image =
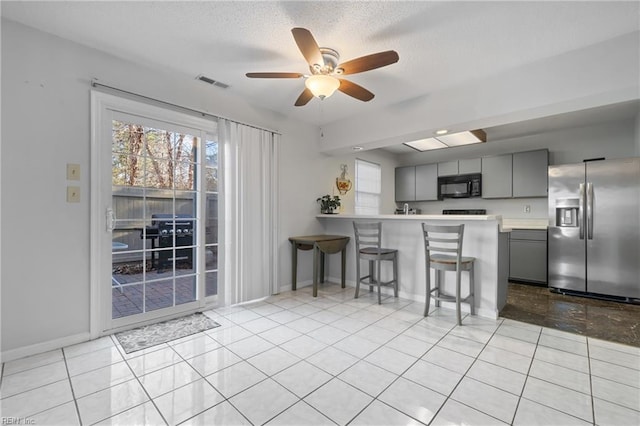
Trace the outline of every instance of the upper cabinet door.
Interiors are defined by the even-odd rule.
[[[522,152],[513,154],[513,197],[547,197],[548,193],[548,150],[535,150],[537,151]]]
[[[437,176],[447,176],[458,175],[458,161],[451,161],[447,162],[443,162],[437,163]]]
[[[513,171],[512,164],[513,154],[507,154],[498,156],[482,158],[482,198],[508,198],[512,197],[512,177]]]
[[[468,174],[481,173],[482,169],[481,158],[475,158],[473,159],[469,159],[459,160],[458,165],[458,170],[460,175]]]
[[[408,166],[406,167],[397,167],[395,170],[395,199],[397,202],[416,201],[416,166]]]
[[[438,165],[436,164],[419,165],[415,167],[415,180],[416,184],[415,189],[415,197],[416,201],[424,201],[437,200],[437,185]]]

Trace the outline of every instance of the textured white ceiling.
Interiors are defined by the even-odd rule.
[[[317,124],[322,124],[387,106],[449,87],[473,81],[539,60],[639,30],[639,2],[572,2],[475,1],[471,2],[393,1],[371,2],[287,2],[283,1],[241,2],[200,1],[196,2],[92,2],[20,2],[2,1],[1,10],[4,17],[130,60],[174,71],[177,77],[192,78],[201,74],[230,85],[228,91],[248,99],[250,103],[281,112],[294,118]],[[348,77],[376,94],[374,100],[365,104],[339,92],[324,101],[314,99],[306,107],[293,107],[294,102],[304,87],[302,80],[267,80],[246,78],[244,73],[270,71],[307,72],[308,68],[291,35],[292,27],[305,27],[313,33],[319,45],[337,49],[343,61],[384,50],[394,49],[399,53],[400,61],[387,67]],[[223,90],[204,85],[202,90]]]

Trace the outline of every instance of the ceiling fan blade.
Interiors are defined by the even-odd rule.
[[[297,73],[275,72],[258,72],[256,73],[246,73],[246,76],[250,78],[300,78],[304,76],[303,74]]]
[[[307,104],[314,96],[312,92],[307,88],[305,88],[305,89],[298,98],[295,103],[295,106],[303,106]]]
[[[357,58],[338,65],[343,71],[342,74],[345,75],[358,73],[386,66],[398,62],[399,56],[397,52],[390,50],[369,55]]]
[[[292,33],[295,41],[304,57],[310,66],[317,64],[322,67],[325,63],[317,43],[310,31],[304,28],[292,28]]]
[[[338,90],[348,95],[357,99],[365,102],[369,101],[374,98],[374,94],[363,87],[356,84],[347,80],[339,79],[340,83]]]

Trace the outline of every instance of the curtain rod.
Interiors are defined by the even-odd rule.
[[[186,107],[140,94],[104,84],[100,83],[94,79],[90,82],[92,87],[98,87],[98,86],[144,99],[183,110],[205,117],[211,117],[217,119],[223,119],[247,126],[256,129],[270,132],[278,135],[282,135],[281,133],[274,130],[262,128],[257,126],[241,122],[224,117]]]

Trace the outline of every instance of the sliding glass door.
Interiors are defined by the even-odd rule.
[[[100,305],[103,321],[103,330],[115,329],[199,309],[218,295],[218,147],[215,122],[200,119],[102,94],[94,94],[96,133],[94,161],[99,167],[93,216],[104,217],[104,226],[94,227],[98,260]]]

